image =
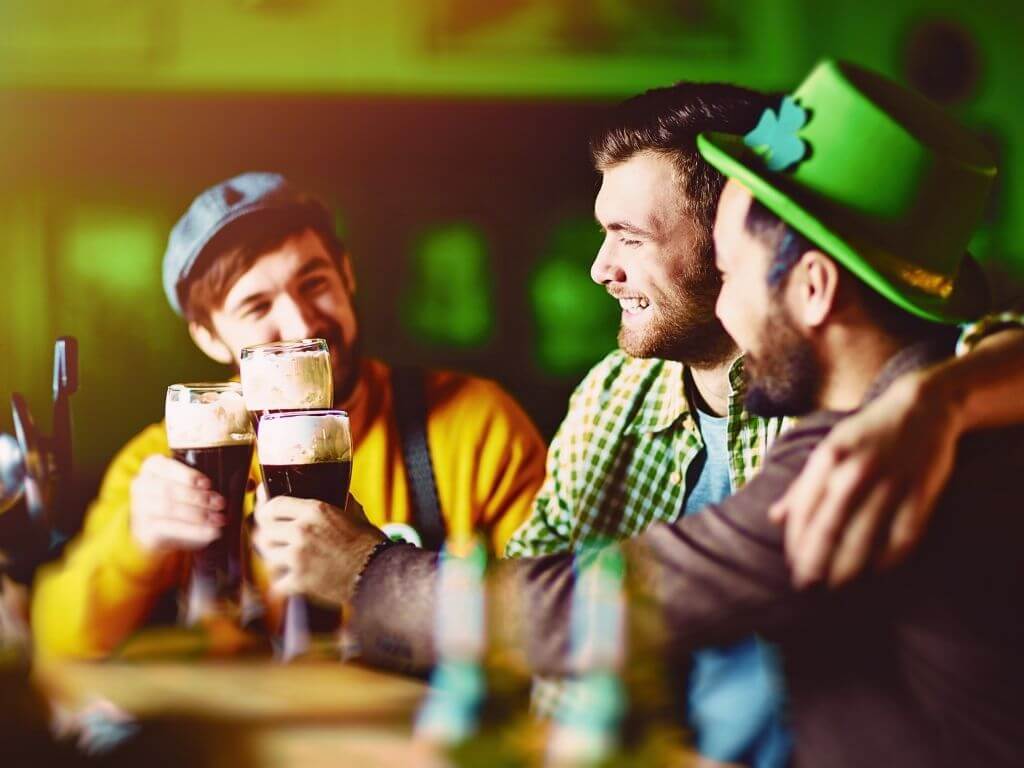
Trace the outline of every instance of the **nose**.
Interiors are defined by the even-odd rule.
[[[318,319],[314,308],[298,298],[286,294],[279,297],[275,305],[275,318],[281,338],[285,340],[293,340],[316,337],[320,332],[321,324]]]
[[[610,283],[622,283],[626,281],[626,276],[624,271],[617,262],[615,245],[610,242],[610,238],[606,238],[598,252],[592,265],[590,272],[593,281],[601,285],[606,285]]]

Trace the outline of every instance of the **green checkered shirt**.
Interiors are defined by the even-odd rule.
[[[534,556],[575,550],[584,544],[634,536],[655,522],[672,521],[682,513],[686,492],[690,467],[704,448],[696,417],[687,397],[683,363],[657,359],[636,359],[616,350],[594,367],[572,395],[567,415],[549,447],[545,481],[537,496],[531,515],[508,541],[506,557]],[[765,420],[743,410],[742,363],[739,359],[729,370],[730,392],[727,427],[730,479],[734,491],[753,475],[783,424],[783,419]],[[535,714],[547,718],[585,694],[575,681],[536,678],[531,704]]]
[[[689,468],[703,450],[703,441],[684,388],[684,364],[658,359],[636,359],[616,350],[591,370],[572,396],[567,415],[549,448],[546,479],[534,503],[532,514],[515,533],[504,552],[509,557],[534,556],[572,550],[589,541],[627,538],[640,533],[654,522],[675,520],[683,509]],[[728,418],[728,442],[732,488],[738,490],[752,475],[784,423],[778,419],[767,420],[749,414],[743,409],[742,364],[738,359],[729,372],[731,387]]]

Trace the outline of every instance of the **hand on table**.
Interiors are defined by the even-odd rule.
[[[319,501],[280,496],[258,505],[255,512],[257,527],[253,542],[267,565],[273,591],[283,595],[305,594],[335,605],[341,605],[351,599],[356,581],[374,548],[387,537],[368,521],[360,504],[351,495],[344,510]]]
[[[849,582],[871,562],[884,567],[898,563],[911,552],[923,534],[938,497],[952,471],[959,429],[951,414],[923,388],[924,374],[914,373],[899,379],[881,396],[858,413],[840,422],[814,451],[795,482],[769,512],[774,521],[785,524],[785,548],[797,587],[824,580],[834,586]]]
[[[151,552],[175,550],[197,551],[216,539],[225,521],[220,512],[224,509],[225,501],[222,496],[210,490],[210,480],[200,472],[167,456],[154,455],[145,460],[130,489],[130,522],[133,535],[142,548]]]

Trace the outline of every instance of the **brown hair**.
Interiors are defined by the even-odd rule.
[[[315,232],[339,268],[346,249],[330,225],[326,212],[318,205],[310,204],[252,215],[228,225],[207,244],[200,255],[197,268],[179,290],[186,319],[210,328],[211,314],[220,308],[234,284],[260,257],[280,247],[285,241],[310,229]]]
[[[673,86],[649,90],[614,107],[591,141],[591,155],[596,168],[602,171],[645,151],[655,152],[671,159],[681,179],[686,209],[703,225],[709,257],[711,250],[711,230],[719,196],[724,185],[724,177],[702,158],[695,144],[698,133],[711,131],[742,135],[752,130],[765,109],[778,103],[776,97],[729,84],[681,82]]]

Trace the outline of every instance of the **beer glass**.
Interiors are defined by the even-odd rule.
[[[333,404],[333,384],[331,362],[327,342],[322,339],[305,339],[297,341],[276,342],[243,348],[241,352],[240,373],[245,403],[257,428],[262,415],[273,412],[330,408]]]
[[[274,342],[245,347],[241,350],[240,371],[243,393],[254,427],[258,428],[261,418],[267,414],[288,411],[331,408],[333,401],[333,379],[329,349],[325,339],[313,339]],[[329,624],[335,614],[309,608],[302,599],[286,601],[283,641],[308,638],[310,618],[319,623]]]
[[[285,496],[319,500],[340,508],[346,504],[351,476],[351,440],[348,415],[341,410],[321,409],[316,410],[276,412],[263,415],[258,428],[258,452],[264,484],[268,497]],[[282,654],[286,661],[309,650],[309,630],[338,630],[339,617],[336,611],[320,611],[326,625],[310,619],[310,607],[302,597],[292,597],[286,602]]]
[[[235,382],[209,383],[176,384],[168,387],[165,406],[165,425],[169,446],[175,459],[201,472],[209,478],[212,490],[224,497],[226,505],[222,513],[226,521],[218,538],[194,554],[191,581],[186,607],[186,623],[191,624],[216,607],[239,606],[242,572],[241,530],[244,498],[253,454],[254,433],[242,395],[241,385]]]

